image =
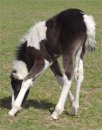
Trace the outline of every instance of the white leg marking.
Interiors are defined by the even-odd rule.
[[[63,77],[59,76],[56,76],[56,78],[60,86],[63,87],[65,80],[64,82],[65,78],[63,78],[64,76]],[[72,103],[74,99],[74,97],[70,90],[68,92],[68,98],[71,104],[72,104]]]
[[[75,98],[72,104],[72,107],[70,113],[72,115],[76,115],[78,111],[79,105],[79,97],[81,84],[83,80],[83,62],[80,58],[79,61],[77,65],[76,64],[75,75],[76,85]]]
[[[70,102],[71,105],[74,100],[74,97],[70,90],[69,90],[68,94],[68,98]]]
[[[13,107],[9,112],[9,115],[14,116],[19,109],[20,111],[20,107],[21,105],[26,92],[32,84],[32,79],[28,79],[27,81],[23,81],[20,92],[19,92],[18,96],[15,101]]]
[[[45,60],[45,65],[44,70],[45,70],[53,63],[51,63],[45,59],[44,62]]]
[[[64,107],[65,103],[68,93],[69,90],[71,85],[71,80],[68,80],[66,75],[64,75],[63,79],[64,77],[64,84],[62,89],[62,93],[61,94],[57,105],[56,106],[55,110],[52,114],[51,117],[54,119],[58,119],[58,116],[64,111]]]

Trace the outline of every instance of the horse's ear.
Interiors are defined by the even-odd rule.
[[[20,79],[18,75],[15,73],[11,73],[10,78],[13,79],[18,79],[19,80]]]

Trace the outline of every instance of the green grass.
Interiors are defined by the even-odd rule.
[[[102,0],[0,0],[0,130],[102,130]],[[19,42],[19,40],[23,34],[27,31],[30,26],[38,21],[46,19],[67,8],[79,8],[88,13],[93,15],[97,24],[96,29],[97,27],[96,41],[97,39],[97,48],[95,52],[86,54],[84,62],[85,77],[84,81],[82,85],[80,97],[80,107],[79,114],[74,117],[67,114],[70,109],[69,103],[66,101],[65,111],[60,117],[58,121],[50,121],[50,109],[53,109],[58,100],[61,91],[53,75],[49,69],[40,77],[38,81],[34,84],[24,108],[15,118],[10,118],[7,114],[10,108],[10,81],[9,76],[12,68],[12,61],[14,57],[15,48]]]

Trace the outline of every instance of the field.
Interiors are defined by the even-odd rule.
[[[102,0],[0,0],[0,130],[102,130]],[[15,47],[19,44],[19,40],[25,33],[31,25],[39,21],[45,20],[63,10],[68,8],[78,8],[84,11],[89,14],[93,15],[97,24],[96,29],[97,33],[96,34],[97,47],[95,52],[91,53],[86,53],[84,60],[84,81],[81,88],[80,101],[80,108],[79,112],[77,116],[72,116],[68,115],[70,108],[69,102],[67,101],[65,106],[65,110],[64,112],[57,121],[50,120],[50,111],[53,110],[58,100],[61,91],[59,86],[56,81],[52,73],[49,68],[35,83],[32,88],[29,96],[22,111],[18,113],[16,117],[12,118],[8,116],[8,112],[10,109],[10,101],[11,97],[10,92],[10,80],[9,76],[12,68],[12,60],[14,59]],[[74,84],[72,87],[72,92],[74,89]]]

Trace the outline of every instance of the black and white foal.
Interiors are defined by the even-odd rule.
[[[49,67],[50,67],[55,76],[62,87],[62,92],[59,99],[54,111],[51,116],[54,119],[58,119],[58,116],[64,111],[64,107],[67,96],[68,96],[70,103],[71,101],[72,107],[70,113],[70,114],[75,115],[77,114],[79,106],[79,95],[81,83],[83,80],[83,58],[85,51],[85,49],[93,50],[95,47],[95,23],[92,16],[86,15],[83,11],[76,9],[68,9],[58,14],[50,19],[46,21],[40,22],[34,25],[22,39],[22,43],[17,51],[16,58],[16,59],[13,64],[13,70],[11,74],[12,97],[12,108],[9,113],[12,117],[13,116],[21,109],[22,104],[25,100],[29,92],[29,90],[32,85],[33,81]],[[75,95],[73,96],[70,90],[71,85],[73,77],[74,77],[76,82],[76,86]],[[63,75],[61,71],[57,60],[61,55],[62,57],[63,66],[64,70],[64,74]]]

